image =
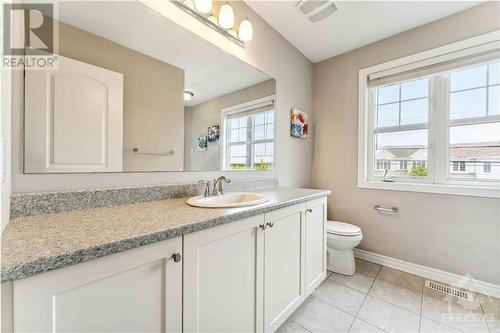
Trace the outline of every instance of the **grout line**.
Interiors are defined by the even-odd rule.
[[[294,323],[308,332],[312,333],[312,331],[311,331],[305,327],[293,320],[294,319],[289,318],[286,320],[289,320],[293,322]]]
[[[358,317],[355,318],[357,319],[376,328],[384,332],[388,332],[387,331],[367,321]]]

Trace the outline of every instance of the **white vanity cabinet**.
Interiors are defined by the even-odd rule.
[[[230,332],[274,332],[320,283],[326,277],[326,228],[326,198],[321,198],[270,212],[224,225],[219,226],[184,236],[184,271],[183,328],[185,332]]]
[[[165,332],[180,332],[182,328],[182,261],[176,262],[171,255],[182,252],[182,238],[179,237],[126,251],[83,263],[13,281],[13,328],[15,332]]]

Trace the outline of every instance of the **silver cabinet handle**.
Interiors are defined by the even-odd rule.
[[[174,253],[172,256],[172,257],[174,261],[175,262],[177,263],[181,261],[182,257],[183,256],[179,253]]]
[[[374,209],[381,212],[385,212],[395,214],[399,211],[397,207],[385,208],[380,206],[380,205],[376,205],[375,204]]]
[[[268,222],[266,225],[272,228],[274,225],[272,222]]]
[[[312,208],[308,208],[310,209],[306,209],[306,214],[307,212],[310,213],[312,212]]]

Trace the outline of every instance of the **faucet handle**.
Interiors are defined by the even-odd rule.
[[[204,184],[205,184],[204,195],[204,197],[206,197],[210,196],[210,189],[211,181],[209,180],[201,180],[197,183]]]

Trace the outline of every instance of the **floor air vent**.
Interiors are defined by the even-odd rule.
[[[469,301],[473,301],[474,299],[474,293],[467,291],[461,290],[457,288],[451,287],[444,284],[443,284],[428,280],[426,280],[425,285],[426,287],[445,294],[462,299]]]

